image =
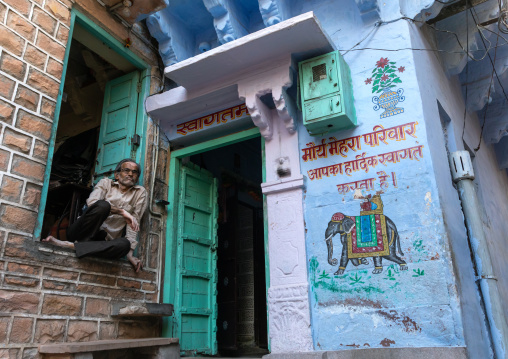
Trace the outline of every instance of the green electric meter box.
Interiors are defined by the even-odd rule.
[[[357,124],[352,85],[351,76],[349,67],[339,52],[335,51],[318,57],[303,61],[299,63],[299,82],[303,116],[303,123],[310,135],[319,135],[329,132],[333,132],[354,128]]]

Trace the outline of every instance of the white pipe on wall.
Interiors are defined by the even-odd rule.
[[[473,180],[474,174],[469,152],[465,151],[458,151],[450,154],[450,164],[453,179],[457,184],[459,194],[466,223],[468,234],[468,238],[477,270],[480,287],[484,301],[485,309],[485,313],[487,317],[490,329],[495,353],[497,359],[508,359],[507,344],[508,346],[508,327],[505,313],[503,312],[502,303],[497,284],[497,279],[493,270],[490,252],[487,244],[479,209],[480,208]]]

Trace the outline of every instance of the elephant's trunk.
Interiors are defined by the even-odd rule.
[[[336,258],[332,258],[333,254],[333,243],[332,238],[334,234],[332,233],[326,238],[326,242],[328,251],[328,262],[329,264],[334,266],[338,264],[338,260]]]

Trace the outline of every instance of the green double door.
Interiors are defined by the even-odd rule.
[[[176,288],[175,303],[176,335],[180,340],[181,351],[186,355],[203,354],[217,354],[216,328],[217,310],[216,298],[217,270],[217,219],[218,215],[217,192],[217,181],[212,174],[196,166],[182,167],[180,173],[177,237]]]

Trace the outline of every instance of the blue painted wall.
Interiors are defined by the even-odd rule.
[[[348,131],[310,136],[300,120],[298,129],[301,168],[307,182],[304,202],[313,341],[316,350],[334,350],[373,347],[463,346],[467,342],[470,357],[489,357],[488,338],[476,285],[459,201],[449,173],[446,150],[463,149],[461,130],[463,102],[459,87],[445,75],[436,55],[431,52],[412,52],[410,48],[432,48],[425,34],[413,24],[401,19],[399,4],[417,4],[411,1],[378,2],[374,0],[273,0],[270,7],[260,9],[259,4],[271,2],[248,0],[237,3],[227,0],[194,0],[186,2],[175,1],[157,17],[152,15],[148,22],[152,35],[166,46],[160,50],[166,65],[197,55],[202,42],[208,42],[211,48],[261,29],[272,23],[313,10],[330,39],[342,53],[351,70],[358,126]],[[387,259],[383,260],[381,273],[374,273],[373,258],[355,267],[350,260],[343,273],[338,273],[339,264],[329,264],[325,232],[334,214],[341,213],[347,216],[359,216],[364,199],[354,197],[354,190],[344,191],[345,186],[358,186],[367,179],[374,187],[356,193],[364,197],[378,193],[383,201],[383,212],[396,226],[400,240],[402,266]],[[505,189],[508,185],[506,173],[497,171],[493,147],[485,146],[475,164],[478,174],[479,196],[485,205],[484,222],[496,254],[494,264],[501,274],[506,267],[506,251],[502,243],[507,231],[508,200]],[[367,144],[365,134],[392,128],[402,130],[374,146]],[[377,107],[385,84],[393,85],[391,97],[399,101],[392,110]],[[359,141],[340,154],[330,151],[331,143],[359,136]],[[478,135],[477,117],[467,116],[473,126],[465,132],[464,142],[469,146]],[[358,155],[371,158],[369,167],[346,171]],[[303,157],[311,144],[326,145],[326,150],[313,159]],[[342,173],[315,176],[316,169],[342,165]],[[333,237],[334,258],[340,261],[342,246],[339,234]],[[221,33],[220,27],[224,9],[230,17],[230,25]],[[185,23],[191,8],[199,19],[191,26]],[[395,150],[402,156],[398,161],[389,161]],[[507,294],[508,286],[503,277],[501,292]],[[221,6],[217,11],[208,9],[203,4]],[[374,25],[380,18],[388,22],[378,27]],[[416,156],[409,158],[409,148],[416,149]]]
[[[358,125],[354,130],[311,137],[303,126],[299,126],[299,140],[302,158],[309,143],[328,144],[326,156],[306,161],[301,158],[302,173],[307,176],[305,202],[306,239],[311,293],[311,315],[315,350],[333,350],[374,347],[434,346],[464,346],[463,331],[448,240],[435,179],[414,59],[411,51],[387,51],[411,47],[409,25],[403,20],[378,27],[358,48],[377,48],[386,50],[351,51],[344,56],[351,69]],[[372,178],[373,189],[361,191],[363,196],[372,195],[379,191],[384,205],[384,214],[391,219],[397,228],[403,255],[398,254],[407,264],[408,269],[384,258],[382,272],[374,274],[373,258],[366,258],[369,264],[361,264],[356,267],[349,261],[343,274],[337,274],[338,266],[328,263],[325,231],[334,213],[342,213],[348,216],[359,216],[363,199],[354,199],[352,189],[347,193],[339,193],[337,185],[352,183]],[[338,48],[344,50],[350,48],[373,29],[372,22],[364,22],[355,2],[315,1],[300,2],[302,11],[313,10]],[[404,101],[397,104],[394,113],[383,118],[383,109],[374,110],[373,98],[382,94],[372,90],[377,77],[372,74],[393,65],[387,75],[395,74],[399,81],[392,90],[403,90]],[[312,179],[315,169],[342,163],[343,169],[358,156],[364,154],[379,161],[366,169]],[[405,131],[415,122],[414,137],[405,132],[405,138],[387,139],[376,146],[369,146],[362,135],[406,124]],[[397,163],[380,163],[386,153],[422,146],[421,153],[412,159],[403,157]],[[343,155],[330,153],[330,142],[360,136],[360,145],[349,149]],[[340,261],[342,246],[339,234],[333,237],[334,258]],[[386,185],[382,186],[380,177],[386,174]]]

